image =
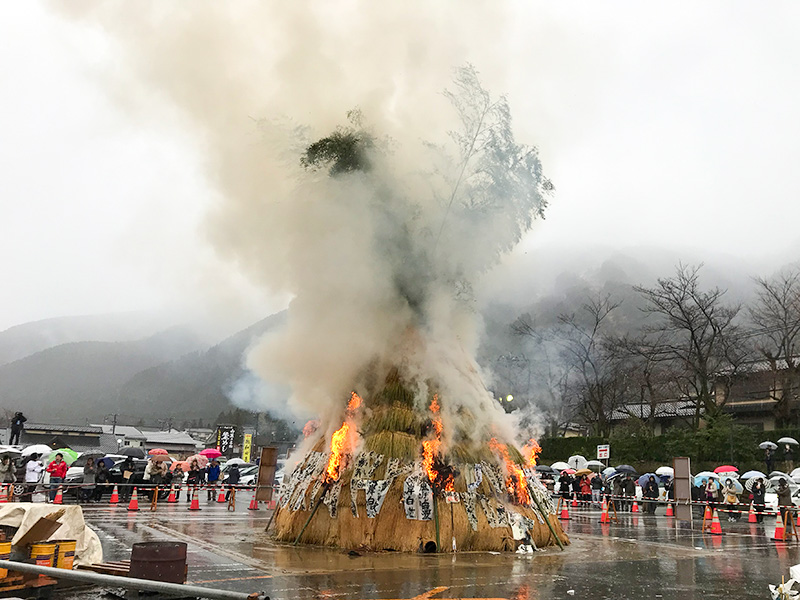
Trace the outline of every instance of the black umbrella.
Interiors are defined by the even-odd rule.
[[[536,465],[535,469],[536,469],[537,472],[544,473],[554,473],[555,471],[550,466],[544,465]]]
[[[133,458],[137,458],[141,459],[145,458],[145,454],[142,448],[138,447],[128,447],[121,450],[120,454],[125,456],[129,456]]]
[[[637,472],[632,466],[622,464],[624,465],[619,465],[614,468],[618,472],[630,474],[634,475],[638,473]]]

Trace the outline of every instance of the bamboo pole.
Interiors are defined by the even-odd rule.
[[[555,531],[549,518],[549,513],[544,509],[539,501],[534,494],[530,494],[530,496],[536,504],[538,509],[540,513],[543,517],[552,535],[556,541],[561,550],[564,551],[565,549],[563,544],[558,536]]]
[[[437,553],[441,552],[440,537],[440,532],[438,510],[438,505],[437,498],[435,493],[433,493],[433,509],[434,515],[435,533],[436,539]]]
[[[295,540],[293,545],[297,545],[302,535],[311,521],[313,517],[322,503],[325,496],[328,490],[329,485],[325,484],[321,493],[312,511],[304,525]]]

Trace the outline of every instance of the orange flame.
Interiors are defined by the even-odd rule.
[[[356,411],[362,403],[362,399],[356,392],[352,392],[347,407],[345,420],[340,428],[332,435],[330,447],[330,454],[326,468],[325,479],[330,482],[338,480],[345,456],[352,448],[352,442],[350,434],[352,420]]]
[[[542,449],[535,439],[531,438],[523,447],[521,450],[522,455],[526,458],[527,465],[532,467],[536,466],[538,457]]]
[[[443,426],[440,414],[440,406],[438,400],[438,395],[434,394],[429,409],[433,415],[432,422],[435,434],[435,438],[430,440],[423,441],[423,458],[422,465],[430,482],[433,483],[441,476],[435,469],[435,463],[436,459],[439,454],[441,445],[441,437],[443,430]],[[454,491],[454,480],[452,474],[448,474],[444,482],[443,488],[447,491]]]
[[[511,459],[506,445],[500,443],[493,437],[489,443],[490,448],[501,455],[504,461],[508,476],[505,482],[508,492],[517,503],[524,505],[529,505],[531,501],[526,478],[522,468]]]

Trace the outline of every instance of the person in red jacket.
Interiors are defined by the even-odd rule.
[[[60,483],[63,482],[67,472],[67,465],[65,461],[63,461],[63,456],[61,453],[57,453],[54,460],[47,466],[46,470],[50,475],[50,503],[54,500]]]

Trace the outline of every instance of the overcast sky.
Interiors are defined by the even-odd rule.
[[[742,265],[784,264],[798,259],[800,211],[800,5],[794,2],[729,2],[641,5],[641,2],[497,2],[507,13],[493,39],[466,43],[454,66],[473,61],[492,90],[508,94],[520,139],[538,145],[545,170],[557,187],[547,217],[525,242],[525,249],[553,256],[562,248],[601,247],[609,249],[661,248],[694,257],[725,255]],[[2,303],[0,330],[18,323],[56,316],[182,306],[214,286],[214,300],[244,319],[279,308],[283,300],[257,291],[232,266],[219,260],[199,228],[215,193],[206,182],[203,157],[179,119],[133,117],[103,82],[110,71],[122,67],[109,34],[66,18],[43,2],[6,2],[0,10],[0,240]],[[437,16],[444,22],[459,19],[461,5],[452,3],[452,13]],[[451,35],[446,26],[435,35]]]

